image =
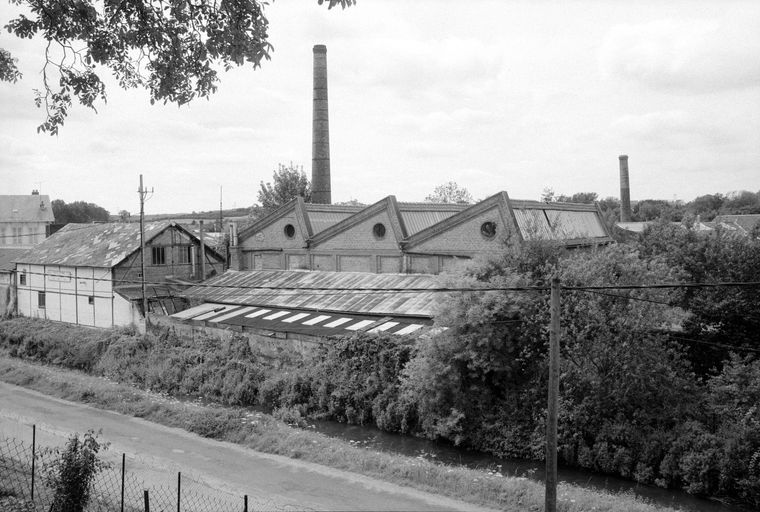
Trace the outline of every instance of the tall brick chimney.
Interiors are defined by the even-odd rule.
[[[327,78],[326,45],[314,45],[313,50],[314,59],[313,66],[313,115],[311,199],[313,203],[330,204],[331,199],[329,140],[328,103]]]
[[[632,214],[630,198],[629,169],[628,171],[628,155],[619,155],[620,182],[621,213],[620,222],[631,222]]]

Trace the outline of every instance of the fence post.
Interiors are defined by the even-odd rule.
[[[181,492],[181,472],[178,472],[178,476],[177,495],[177,512],[180,512]]]
[[[125,453],[122,454],[121,477],[121,507],[119,511],[124,512],[124,501],[125,479]]]
[[[34,495],[35,473],[35,469],[36,447],[36,426],[34,423],[32,426],[32,450],[31,473],[31,501],[34,502]]]
[[[149,492],[146,488],[144,491],[144,512],[150,512],[149,497]]]
[[[244,512],[248,512],[248,495],[244,495]]]

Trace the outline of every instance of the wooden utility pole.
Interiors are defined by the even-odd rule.
[[[545,512],[556,512],[557,492],[557,426],[559,383],[559,364],[560,316],[560,278],[554,277],[551,282],[550,314],[551,314],[549,360],[548,400],[546,434],[546,476],[545,499]]]
[[[204,221],[201,219],[199,222],[199,231],[200,253],[200,279],[201,281],[205,280],[206,273],[205,258],[205,251],[204,228]]]
[[[143,183],[143,175],[140,173],[140,183],[138,191],[140,199],[140,252],[141,274],[141,284],[142,304],[143,314],[147,323],[147,313],[148,313],[146,292],[145,275],[145,255],[144,226],[144,204],[149,191],[144,188]],[[150,193],[154,192],[151,188]]]
[[[141,282],[142,306],[144,318],[147,318],[147,304],[145,280],[145,262],[144,223],[144,205],[146,192],[143,186],[143,175],[140,173],[140,183],[138,191],[140,199],[140,240]]]

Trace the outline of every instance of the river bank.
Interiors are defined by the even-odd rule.
[[[170,397],[144,391],[80,372],[35,364],[2,355],[0,359],[0,380],[67,400],[86,403],[92,406],[138,417],[167,426],[178,427],[205,437],[231,442],[258,451],[300,459],[337,469],[349,471],[480,505],[518,511],[535,511],[543,508],[543,485],[524,477],[505,477],[498,473],[452,466],[412,457],[390,454],[367,449],[317,433],[290,427],[267,414],[248,412],[240,408],[214,407],[184,403]],[[558,494],[560,510],[568,512],[629,510],[635,512],[671,511],[677,509],[648,503],[632,494],[616,494],[584,489],[574,485],[561,484]]]

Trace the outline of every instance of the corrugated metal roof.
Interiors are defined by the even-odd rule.
[[[0,222],[18,222],[22,221],[31,222],[54,222],[54,217],[49,197],[48,195],[0,195]]]
[[[513,202],[512,209],[519,229],[525,240],[568,240],[591,239],[609,239],[607,231],[596,209],[587,205],[575,205],[559,203],[553,204],[547,204],[527,202]]]
[[[750,233],[754,227],[760,224],[760,214],[746,214],[744,215],[718,215],[713,221],[712,223],[726,225],[723,227],[734,227],[746,233]]]
[[[464,204],[419,203],[398,203],[401,216],[407,231],[407,236],[413,235],[466,209],[472,205]]]
[[[20,256],[17,261],[21,263],[111,268],[115,266],[140,247],[140,223],[82,224],[71,223]],[[145,224],[145,241],[149,240],[170,226],[172,222],[162,221]]]
[[[183,321],[204,321],[209,326],[232,325],[264,330],[305,334],[316,336],[324,336],[343,335],[362,330],[370,332],[383,332],[400,335],[413,333],[432,324],[431,319],[412,319],[387,316],[380,318],[357,314],[333,313],[324,313],[288,308],[225,305],[217,303],[206,303],[170,316]]]
[[[303,203],[305,211],[312,228],[312,234],[316,234],[338,223],[364,209],[365,206],[321,204],[315,203]]]
[[[309,220],[311,224],[314,233],[317,233],[326,229],[334,225],[356,213],[355,211],[351,212],[335,211],[308,211]]]
[[[187,290],[185,296],[212,302],[251,306],[265,306],[301,309],[311,311],[340,312],[380,315],[432,317],[438,293],[424,290],[442,287],[436,276],[424,274],[377,274],[371,273],[282,270],[263,270],[259,271],[230,271]],[[381,291],[388,288],[399,289],[424,289],[421,291]]]

